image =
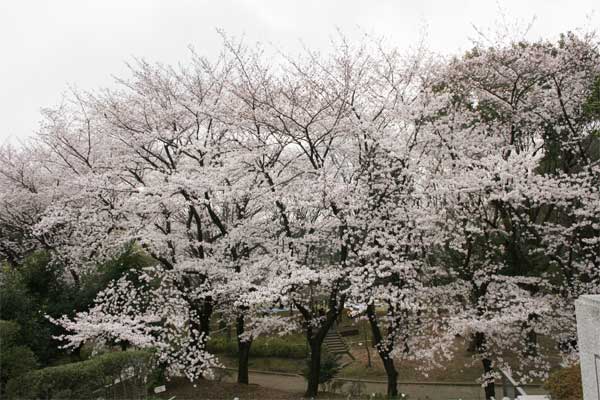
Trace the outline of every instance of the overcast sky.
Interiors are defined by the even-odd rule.
[[[312,48],[326,49],[337,28],[351,38],[363,32],[385,37],[388,43],[404,48],[420,38],[425,27],[429,48],[447,54],[466,49],[475,33],[473,25],[487,29],[502,19],[500,9],[511,23],[516,19],[526,23],[535,18],[531,36],[555,37],[561,32],[583,27],[600,27],[600,5],[594,0],[407,0],[212,0],[95,0],[0,0],[0,107],[2,119],[0,141],[17,141],[36,131],[40,117],[39,108],[56,105],[69,84],[86,90],[113,85],[112,75],[126,75],[124,62],[136,57],[167,63],[177,63],[189,59],[188,45],[192,45],[198,53],[212,56],[220,50],[221,42],[215,28],[220,28],[236,38],[244,34],[247,42],[273,43],[284,51],[295,52],[301,47],[301,41]]]

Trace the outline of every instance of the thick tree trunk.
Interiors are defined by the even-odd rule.
[[[528,314],[528,321],[523,324],[523,329],[526,333],[526,342],[524,348],[523,354],[526,356],[533,356],[537,355],[537,334],[533,325],[533,323],[537,319],[537,315],[534,313]]]
[[[321,349],[322,339],[320,342],[317,337],[314,339],[309,339],[310,349],[311,349],[310,356],[310,364],[307,388],[305,395],[306,398],[316,398],[318,394],[319,378],[320,374],[321,360]]]
[[[69,271],[73,280],[75,287],[75,288],[79,289],[80,287],[80,279],[78,273],[73,269],[69,269]]]
[[[386,372],[387,378],[387,392],[388,398],[394,398],[398,396],[398,389],[397,385],[398,373],[395,368],[393,360],[389,357],[384,363],[384,367]]]
[[[367,308],[367,315],[372,330],[374,343],[376,349],[383,363],[387,378],[387,395],[390,399],[396,397],[398,393],[397,385],[398,373],[395,367],[393,360],[390,356],[391,348],[382,345],[383,337],[376,318],[375,310],[373,305],[369,305]]]
[[[495,398],[495,384],[493,379],[490,379],[484,387],[485,399],[488,400]],[[482,362],[484,370],[484,371],[486,375],[492,372],[492,364],[491,360],[487,359],[483,359]]]
[[[311,351],[309,363],[309,372],[307,388],[305,393],[305,397],[310,398],[317,398],[321,364],[321,347],[328,332],[334,324],[336,319],[342,311],[345,300],[344,294],[337,300],[337,289],[334,289],[330,296],[330,300],[328,304],[329,309],[326,313],[322,308],[317,311],[320,318],[324,317],[324,321],[315,331],[312,325],[315,316],[310,310],[295,302],[294,303],[305,320],[305,334]]]
[[[495,383],[493,378],[488,378],[493,373],[492,361],[485,356],[486,352],[485,345],[486,340],[484,332],[476,332],[474,336],[474,340],[476,348],[478,354],[482,355],[482,361],[484,373],[486,377],[486,381],[484,387],[485,399],[488,400],[495,398]]]
[[[192,347],[198,348],[202,348],[206,345],[206,341],[210,331],[210,321],[213,310],[212,300],[210,298],[199,301],[192,301],[190,305],[197,315],[189,320],[189,333],[192,340]],[[201,333],[202,337],[198,337],[195,332]]]
[[[204,339],[205,341],[210,332],[210,320],[212,315],[213,309],[212,299],[208,298],[203,300],[202,305],[200,306],[198,311],[200,316],[200,327],[199,331],[204,334]]]
[[[236,324],[236,329],[238,345],[238,373],[237,382],[241,384],[248,384],[249,382],[248,370],[249,358],[249,354],[252,341],[250,340],[241,340],[241,336],[243,335],[244,331],[244,318],[241,314],[237,319]]]
[[[250,340],[245,342],[239,342],[238,347],[239,351],[238,360],[238,373],[237,382],[240,384],[249,384],[249,374],[248,370],[249,360],[249,355],[251,344]]]

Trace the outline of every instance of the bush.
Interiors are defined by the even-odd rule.
[[[273,357],[299,359],[303,359],[307,357],[308,353],[308,348],[303,339],[301,342],[284,337],[277,337],[265,338],[259,337],[253,341],[250,350],[250,357]],[[211,338],[207,344],[207,350],[212,353],[217,354],[225,354],[231,356],[237,356],[238,352],[238,346],[235,340],[229,341],[222,337]]]
[[[552,374],[544,386],[548,391],[552,399],[571,400],[583,400],[583,393],[581,377],[581,372],[579,364],[570,367],[561,369]]]
[[[129,245],[121,255],[78,277],[79,283],[75,284],[66,279],[70,272],[56,260],[53,260],[49,252],[40,251],[29,254],[17,267],[0,263],[0,319],[16,321],[20,326],[21,344],[26,344],[34,353],[41,366],[55,364],[57,360],[64,359],[67,353],[59,348],[60,342],[53,338],[66,333],[63,328],[54,324],[47,319],[46,315],[57,318],[63,315],[71,316],[76,312],[88,309],[93,303],[98,292],[106,287],[111,280],[118,279],[130,270],[136,270],[151,265],[151,259],[138,250],[134,245]],[[70,355],[68,358],[73,359],[78,357]]]
[[[47,399],[72,398],[83,399],[110,398],[114,399],[121,398],[144,398],[146,394],[146,385],[147,377],[151,374],[152,354],[145,351],[110,352],[86,361],[45,368],[33,371],[12,379],[8,383],[6,392],[10,399]]]
[[[0,320],[0,343],[2,347],[13,346],[17,343],[17,340],[19,336],[20,326],[16,322]]]
[[[58,341],[54,340],[52,336],[63,333],[61,329],[55,326],[45,318],[46,314],[57,316],[64,314],[73,309],[71,299],[74,290],[64,282],[62,271],[58,265],[49,262],[49,258],[44,252],[37,252],[29,256],[17,267],[5,265],[0,273],[3,277],[0,281],[0,301],[1,319],[14,321],[20,325],[19,337],[21,344],[25,344],[33,351],[41,365],[47,365],[61,354]]]
[[[10,321],[0,321],[0,393],[2,393],[8,380],[12,378],[17,377],[36,368],[37,363],[33,352],[26,346],[19,345],[19,337],[20,328],[17,323]]]

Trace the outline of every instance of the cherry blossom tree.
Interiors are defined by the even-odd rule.
[[[247,307],[259,307],[254,299],[241,300],[239,291],[244,285],[249,293],[255,292],[264,268],[254,255],[265,253],[260,241],[266,211],[261,199],[251,191],[257,184],[256,174],[248,170],[247,162],[257,156],[249,151],[255,147],[253,141],[240,136],[234,124],[222,122],[223,110],[231,107],[219,103],[235,100],[225,89],[230,68],[224,58],[214,65],[198,57],[193,60],[192,68],[179,70],[140,62],[132,67],[133,79],[120,81],[122,90],[76,97],[81,109],[68,112],[64,119],[82,120],[87,131],[85,153],[81,150],[79,129],[63,123],[50,123],[45,138],[50,148],[61,154],[68,154],[64,161],[70,166],[84,160],[85,171],[78,176],[79,193],[56,205],[39,226],[40,231],[64,231],[64,235],[56,235],[63,249],[73,250],[67,257],[93,261],[112,254],[126,243],[136,242],[166,269],[180,274],[184,287],[203,289],[183,291],[194,311],[189,329],[201,331],[204,342],[208,338],[211,316],[217,305],[227,307],[237,295],[236,324],[240,341],[240,364],[238,381],[248,383],[247,361],[252,335],[247,335],[243,326]],[[89,150],[100,138],[104,138],[93,150]],[[98,163],[88,162],[88,158],[98,159]],[[85,240],[91,241],[87,246],[81,246]],[[262,307],[266,300],[259,295]],[[235,275],[243,273],[243,280]]]
[[[478,45],[464,57],[451,61],[431,91],[439,96],[439,107],[432,112],[429,144],[433,158],[429,161],[431,190],[436,191],[446,217],[443,221],[448,237],[444,262],[452,266],[457,278],[470,288],[461,314],[452,318],[459,332],[473,338],[477,356],[483,364],[486,398],[492,398],[497,368],[512,369],[505,361],[505,351],[527,347],[513,371],[525,379],[544,376],[550,367],[534,338],[537,333],[552,335],[558,333],[550,328],[566,315],[573,315],[572,297],[557,309],[557,296],[566,281],[553,279],[557,263],[552,247],[564,250],[565,240],[548,233],[552,230],[571,233],[575,227],[569,224],[578,220],[589,229],[594,226],[593,210],[578,209],[587,217],[570,221],[561,218],[559,197],[568,196],[562,189],[573,190],[571,185],[561,186],[548,165],[558,161],[567,169],[571,160],[578,164],[589,160],[585,146],[592,144],[587,120],[582,117],[583,106],[598,74],[598,52],[593,37],[568,34],[556,44],[544,41],[532,42],[493,43],[487,46]],[[587,199],[594,198],[595,167],[590,165],[580,183]],[[588,273],[595,268],[583,251],[572,257],[583,262]],[[588,277],[585,281],[594,282],[595,278]]]
[[[212,198],[220,183],[217,174],[226,170],[218,167],[220,152],[226,150],[221,128],[199,110],[203,98],[218,99],[218,81],[211,76],[212,88],[205,93],[202,81],[192,90],[184,91],[186,81],[174,71],[140,62],[136,68],[132,68],[133,78],[129,81],[122,81],[123,90],[78,97],[81,110],[68,110],[63,117],[54,119],[45,132],[45,140],[53,151],[62,155],[65,164],[79,171],[72,184],[81,190],[53,206],[38,227],[41,232],[52,232],[61,248],[67,250],[64,258],[75,259],[83,266],[88,259],[92,265],[100,258],[114,254],[126,243],[135,242],[169,271],[179,274],[183,293],[192,311],[188,315],[189,337],[198,342],[191,347],[201,348],[208,337],[209,325],[215,302],[208,293],[221,271],[223,255],[214,253],[213,245],[224,233],[221,220],[223,216],[222,202]],[[54,123],[61,120],[78,121],[78,124]],[[81,140],[82,125],[87,135]],[[197,96],[196,103],[191,103],[192,96]]]
[[[388,377],[388,395],[397,394],[397,362],[414,358],[424,365],[437,365],[450,355],[455,334],[472,339],[487,399],[494,395],[494,380],[500,368],[510,370],[522,381],[545,376],[549,368],[548,353],[535,338],[542,334],[567,344],[574,333],[573,300],[582,293],[597,292],[600,283],[598,114],[593,105],[599,89],[600,58],[594,36],[566,34],[558,43],[521,41],[478,43],[464,56],[439,61],[421,48],[408,56],[372,40],[353,45],[341,38],[327,56],[308,51],[298,57],[270,54],[224,37],[224,52],[212,62],[193,53],[189,66],[176,68],[137,60],[116,89],[85,93],[73,91],[58,108],[44,110],[44,121],[34,147],[0,150],[0,255],[12,262],[35,247],[46,247],[76,275],[132,245],[156,259],[157,268],[122,278],[104,290],[91,310],[55,321],[72,332],[64,338],[72,348],[89,339],[157,348],[161,363],[194,379],[209,373],[217,360],[204,350],[215,312],[235,325],[239,352],[238,383],[248,383],[248,359],[252,341],[257,335],[302,329],[310,348],[310,372],[305,396],[317,397],[322,342],[349,302],[359,307],[354,316],[367,319]],[[299,311],[293,317],[269,314],[274,305]],[[505,361],[517,348],[520,352],[518,366]]]
[[[73,190],[71,184],[73,175],[70,171],[63,168],[60,161],[47,148],[43,143],[35,138],[18,146],[5,145],[0,148],[0,259],[5,261],[14,266],[18,265],[24,257],[38,250],[54,253],[58,250],[51,231],[38,231],[37,226],[55,203],[59,202]],[[79,280],[78,270],[67,264],[65,268],[74,284],[78,284]]]
[[[36,236],[32,228],[38,221],[51,199],[47,197],[47,192],[45,187],[48,183],[44,168],[38,169],[41,165],[35,161],[35,149],[31,147],[26,147],[19,149],[7,145],[0,147],[0,239],[0,258],[12,264],[16,264],[25,255],[33,250],[44,246],[44,239]]]
[[[386,372],[388,383],[387,393],[390,398],[398,395],[396,362],[415,359],[425,369],[450,356],[454,337],[448,330],[443,314],[452,311],[452,303],[445,301],[457,289],[447,273],[427,263],[427,255],[436,243],[436,226],[431,224],[431,205],[429,195],[422,191],[419,174],[422,150],[418,145],[423,116],[428,101],[420,95],[419,90],[431,76],[430,72],[433,67],[421,52],[408,59],[399,59],[398,53],[383,54],[387,68],[372,68],[376,71],[385,71],[378,81],[386,88],[373,88],[371,93],[391,93],[385,102],[369,101],[369,109],[354,108],[355,116],[360,123],[359,133],[362,137],[356,142],[362,174],[357,177],[357,191],[353,193],[354,203],[352,229],[356,242],[356,265],[352,272],[351,301],[358,308],[353,314],[358,317],[365,316],[371,327],[374,344]]]
[[[219,365],[215,357],[204,350],[204,333],[194,329],[188,331],[188,321],[196,318],[185,293],[188,289],[180,284],[181,276],[158,268],[151,268],[144,271],[134,271],[112,283],[97,295],[94,305],[90,310],[78,313],[71,319],[65,317],[50,320],[66,329],[67,333],[57,338],[65,341],[65,348],[77,348],[86,343],[92,342],[97,350],[105,345],[135,346],[139,348],[148,348],[156,352],[156,361],[158,365],[163,365],[172,373],[182,372],[191,380],[204,376],[210,376],[214,367]]]
[[[258,174],[263,190],[262,201],[270,206],[277,223],[272,231],[277,233],[267,241],[273,272],[270,284],[277,291],[279,302],[288,304],[298,310],[311,352],[311,365],[306,396],[317,396],[321,349],[325,336],[343,309],[347,295],[350,248],[352,240],[348,233],[348,221],[351,199],[349,195],[352,185],[352,167],[346,146],[353,133],[350,120],[352,93],[361,78],[361,71],[366,71],[368,58],[361,49],[355,54],[344,42],[338,52],[330,58],[321,58],[309,52],[300,60],[284,57],[281,64],[270,68],[261,55],[230,45],[229,49],[238,63],[236,71],[239,78],[233,90],[244,106],[238,110],[240,128],[257,139],[264,149],[253,160],[249,171]]]

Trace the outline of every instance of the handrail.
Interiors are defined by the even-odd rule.
[[[499,369],[504,378],[506,378],[518,393],[519,395],[523,395],[523,396],[527,395],[527,394],[520,384],[519,385],[509,373],[505,370],[500,368],[501,369]]]

